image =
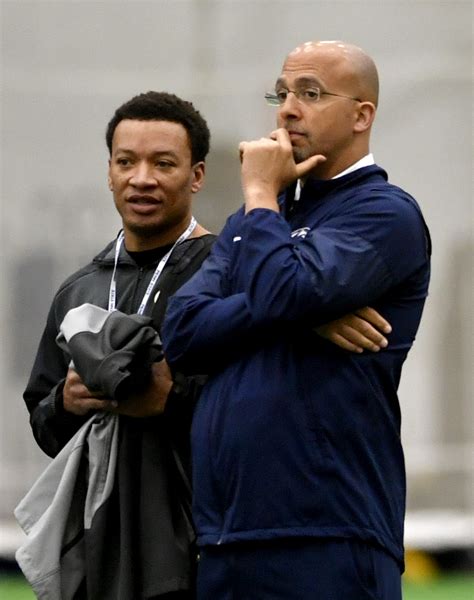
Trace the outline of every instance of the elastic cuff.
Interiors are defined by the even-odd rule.
[[[64,379],[58,383],[53,397],[53,411],[55,416],[63,416],[68,415],[64,408],[63,401],[63,392],[65,383],[65,379]]]

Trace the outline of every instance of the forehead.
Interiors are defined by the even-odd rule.
[[[293,81],[303,79],[313,80],[322,84],[326,84],[334,83],[343,76],[344,67],[346,60],[345,54],[342,47],[308,44],[297,48],[288,55],[283,65],[280,77],[283,81]]]
[[[117,126],[114,132],[112,143],[112,151],[123,150],[154,153],[161,152],[172,152],[179,155],[187,156],[191,153],[189,140],[187,132],[183,125],[179,123],[168,121],[123,119]]]

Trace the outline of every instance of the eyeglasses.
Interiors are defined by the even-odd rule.
[[[289,93],[293,93],[297,99],[299,101],[305,104],[314,104],[318,102],[323,95],[327,95],[339,97],[361,102],[359,98],[352,97],[340,94],[321,91],[318,87],[306,87],[293,90],[281,88],[272,93],[265,93],[265,99],[268,105],[273,106],[279,106],[283,105],[287,98]]]

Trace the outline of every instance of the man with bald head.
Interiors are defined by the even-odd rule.
[[[281,106],[278,116],[278,125],[289,132],[295,161],[299,163],[312,156],[320,154],[326,157],[325,164],[320,163],[318,173],[324,179],[330,179],[368,153],[370,131],[378,101],[378,76],[374,62],[359,48],[345,44],[332,42],[305,43],[297,48],[286,58],[282,72],[276,83],[276,103]],[[285,103],[289,89],[295,86],[299,89],[308,89],[310,103],[318,109],[304,116],[299,114],[299,104],[291,101],[291,96]],[[322,97],[315,101],[316,95],[311,93],[314,88]]]
[[[403,563],[403,526],[405,507],[405,478],[397,392],[402,365],[415,338],[428,288],[430,265],[430,237],[417,203],[410,195],[388,182],[387,173],[375,163],[368,144],[378,102],[378,75],[372,59],[354,45],[333,41],[304,43],[287,56],[273,92],[266,95],[268,103],[277,107],[277,128],[269,137],[240,144],[244,207],[229,219],[203,267],[170,301],[163,331],[166,354],[174,368],[211,373],[197,406],[192,427],[194,515],[201,550],[198,577],[198,597],[202,600],[320,599],[325,600],[400,600]],[[388,347],[377,353],[349,353],[314,336],[314,327],[370,304],[393,325]]]

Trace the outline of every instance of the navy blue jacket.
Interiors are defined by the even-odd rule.
[[[262,208],[244,214],[243,209],[231,216],[200,271],[171,298],[162,331],[165,353],[172,366],[188,371],[211,373],[195,411],[192,432],[194,502],[194,517],[201,545],[292,536],[354,537],[381,545],[403,565],[403,526],[405,507],[405,471],[400,435],[400,413],[397,391],[402,365],[416,335],[428,289],[430,244],[428,232],[417,203],[402,190],[388,183],[386,173],[374,164],[331,181],[308,180],[296,207],[286,216],[284,199],[281,214]],[[349,354],[315,335],[313,327],[366,305],[374,306],[393,326],[388,348],[378,353]]]

